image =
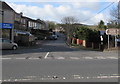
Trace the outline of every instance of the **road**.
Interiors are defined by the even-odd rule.
[[[11,50],[3,50],[2,61],[2,80],[0,80],[4,82],[14,81],[19,82],[17,81],[24,82],[117,82],[118,80],[118,53],[114,51],[115,52],[106,52],[94,51],[71,48],[67,46],[64,40],[64,37],[61,33],[60,36],[57,40],[46,41],[42,46],[35,48],[33,48],[19,49],[15,51]]]

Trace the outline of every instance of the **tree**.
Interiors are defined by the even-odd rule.
[[[112,20],[117,20],[118,18],[118,6],[113,7],[110,11],[111,19]]]
[[[98,28],[102,29],[104,26],[104,22],[105,21],[101,20],[98,25]]]
[[[116,28],[119,28],[120,27],[120,23],[117,21],[120,20],[120,2],[119,0],[118,5],[114,6],[110,11],[111,19],[110,19],[108,27],[114,28],[112,27]]]
[[[72,16],[70,16],[62,18],[62,21],[61,19],[62,23],[67,24],[73,24],[78,22],[78,18],[77,20],[76,18]]]
[[[89,42],[98,43],[100,42],[100,36],[98,31],[94,30],[91,29],[86,26],[82,26],[76,29],[78,30],[75,32],[78,39],[85,40]]]
[[[70,16],[62,18],[61,22],[65,25],[65,30],[67,34],[68,35],[72,34],[74,30],[73,24],[78,22],[78,18],[77,20],[76,18],[72,16]]]
[[[101,29],[106,29],[107,27],[104,22],[105,21],[101,20],[98,25],[98,28]]]
[[[51,21],[47,21],[49,30],[55,30],[56,26],[55,22]]]
[[[74,36],[72,35],[75,29],[74,25],[72,25],[78,22],[78,18],[77,20],[76,17],[72,16],[67,16],[69,17],[65,17],[61,19],[61,21],[64,25],[64,27],[67,37],[68,43],[70,43],[70,37]]]

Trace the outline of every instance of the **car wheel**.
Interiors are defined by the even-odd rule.
[[[13,46],[12,49],[15,50],[17,49],[17,46]]]

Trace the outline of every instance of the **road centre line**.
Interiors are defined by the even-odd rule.
[[[48,51],[44,58],[46,59],[49,54],[49,53]]]

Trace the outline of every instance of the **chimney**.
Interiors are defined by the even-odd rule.
[[[21,17],[23,14],[21,11],[20,13]]]

